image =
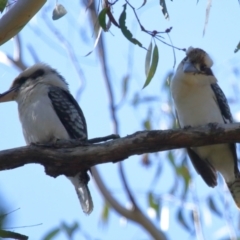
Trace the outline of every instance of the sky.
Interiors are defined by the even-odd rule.
[[[46,175],[42,166],[34,164],[30,164],[13,170],[4,171],[0,172],[0,196],[7,204],[8,212],[20,208],[15,212],[9,215],[9,227],[18,227],[42,224],[38,226],[15,229],[17,232],[28,235],[30,240],[43,239],[44,234],[64,222],[70,225],[77,221],[84,232],[89,234],[94,239],[102,239],[106,240],[115,239],[149,239],[147,233],[134,223],[128,222],[112,210],[108,222],[104,224],[101,220],[101,214],[103,210],[104,200],[92,179],[89,185],[94,203],[94,212],[89,216],[84,215],[81,209],[74,189],[69,181],[63,175],[55,179]],[[78,62],[82,69],[85,79],[84,90],[78,99],[87,121],[89,138],[104,136],[112,133],[113,129],[110,117],[109,101],[98,58],[95,51],[87,57],[84,56],[94,47],[93,29],[88,22],[88,11],[77,2],[57,1],[65,6],[68,12],[66,16],[57,21],[51,22],[51,12],[56,2],[51,0],[42,9],[19,34],[23,45],[23,60],[29,66],[35,63],[33,56],[29,53],[29,49],[33,48],[40,61],[48,63],[59,71],[68,81],[71,93],[76,96],[79,88],[82,84],[70,59],[63,40],[60,43],[48,28],[43,18],[43,11],[53,26],[61,33],[74,49]],[[169,27],[173,27],[170,35],[174,45],[180,48],[199,47],[208,52],[214,61],[213,71],[217,78],[228,99],[235,119],[239,120],[238,94],[239,84],[237,72],[239,68],[239,53],[234,53],[234,49],[240,40],[238,28],[240,17],[240,7],[238,1],[213,1],[209,19],[204,37],[203,32],[207,1],[166,1],[170,17],[169,21],[164,19],[159,5],[159,1],[149,0],[144,7],[137,11],[142,23],[146,29],[163,31]],[[145,79],[145,59],[146,51],[128,42],[119,29],[112,26],[109,33],[103,33],[106,42],[109,70],[117,103],[121,101],[122,95],[122,79],[129,73],[131,78],[125,104],[117,113],[120,124],[120,135],[125,136],[144,129],[141,119],[145,118],[150,107],[155,117],[153,129],[165,129],[169,127],[167,120],[161,113],[167,112],[169,92],[163,91],[163,85],[168,72],[173,71],[174,61],[172,48],[157,42],[159,50],[159,65],[156,73],[151,83],[146,89],[142,90]],[[153,163],[147,168],[141,165],[141,156],[134,156],[123,162],[129,184],[143,211],[147,214],[149,210],[145,192],[152,190],[156,193],[163,196],[174,183],[170,164],[166,162],[167,151],[156,155],[152,154]],[[205,239],[226,239],[231,234],[239,233],[236,220],[239,214],[231,198],[227,195],[227,200],[230,204],[229,211],[223,219],[218,218],[208,210],[204,201],[210,195],[216,196],[216,201],[220,209],[224,209],[222,193],[225,189],[221,180],[219,186],[214,189],[210,189],[205,185],[200,177],[194,174],[194,184],[201,207]],[[8,149],[25,145],[17,110],[17,106],[15,102],[0,104],[0,150]],[[165,227],[166,233],[169,239],[193,239],[188,231],[184,230],[176,221],[176,211],[179,205],[167,200],[162,202],[162,221],[152,218],[158,226]],[[118,164],[107,163],[97,167],[112,194],[125,206],[129,206],[129,202],[125,194],[118,176]],[[15,77],[19,74],[19,70],[4,61],[4,54],[14,55],[14,40],[12,39],[0,47],[0,92],[7,90]],[[147,47],[151,40],[150,36],[140,30],[130,9],[128,9],[126,22],[133,35]],[[141,97],[152,95],[159,97],[159,102],[147,103],[135,108],[131,105],[135,92]],[[159,161],[164,161],[161,175],[153,188],[152,183]],[[119,1],[114,8],[114,14],[117,20],[121,12],[123,3]],[[184,52],[175,50],[177,65],[184,56]],[[234,229],[226,227],[226,219],[233,222]],[[62,234],[55,239],[66,240],[66,235]],[[76,235],[75,239],[90,239],[81,235]],[[139,7],[139,1],[130,1],[135,7]],[[168,226],[167,221],[168,212],[170,221]],[[180,154],[178,149],[176,155]]]

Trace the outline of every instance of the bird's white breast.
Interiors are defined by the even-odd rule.
[[[67,132],[57,115],[48,96],[48,86],[43,84],[39,84],[37,88],[36,87],[29,90],[23,94],[17,99],[18,105],[19,115],[22,126],[24,136],[27,143],[44,143],[56,141],[58,139],[68,139],[69,137]]]
[[[171,83],[171,91],[178,117],[179,123],[181,127],[188,126],[197,126],[206,124],[211,123],[224,123],[223,118],[214,93],[211,87],[211,78],[209,81],[207,76],[201,78],[201,76],[197,75],[185,74],[181,73],[175,75]],[[215,168],[217,170],[221,172],[227,182],[231,182],[234,178],[234,162],[232,154],[228,144],[217,144],[208,146],[193,148],[194,151],[203,159],[207,159]]]
[[[190,81],[190,79],[180,80],[176,77],[172,80],[171,84],[171,88],[172,96],[174,100],[175,107],[177,111],[179,122],[181,127],[188,126],[196,126],[206,124],[212,122],[223,123],[223,118],[217,103],[215,95],[210,86],[210,82],[205,79],[201,80],[194,77],[195,75],[191,75],[195,78]]]

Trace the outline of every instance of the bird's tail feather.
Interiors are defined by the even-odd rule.
[[[83,183],[79,183],[79,185],[76,189],[77,194],[83,211],[84,213],[89,214],[92,212],[93,208],[93,203],[92,199],[91,194],[87,185],[88,184]]]
[[[89,180],[89,177],[87,173],[85,172],[80,172],[74,177],[68,177],[71,182],[72,182],[74,186],[80,202],[82,209],[84,213],[89,214],[92,212],[93,208],[93,203],[90,191],[87,184]]]
[[[233,198],[238,208],[240,209],[240,178],[236,178],[233,182],[229,183],[227,183],[228,187]]]

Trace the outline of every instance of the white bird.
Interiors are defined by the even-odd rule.
[[[180,127],[191,126],[193,127],[210,123],[232,123],[233,119],[225,96],[218,84],[216,79],[211,69],[213,62],[209,55],[204,51],[202,49],[190,47],[186,53],[186,57],[181,61],[171,82],[170,87],[176,110],[178,120]],[[187,149],[188,154],[196,170],[201,176],[208,186],[213,187],[217,186],[217,176],[216,171],[220,172],[224,178],[235,202],[239,209],[240,207],[240,178],[237,160],[236,147],[234,143],[229,144],[219,144],[200,147],[193,147]]]
[[[27,144],[36,143],[53,143],[59,140],[76,139],[87,141],[87,125],[82,111],[78,104],[69,91],[68,85],[63,77],[54,69],[47,65],[42,63],[38,63],[22,72],[13,82],[10,88],[7,92],[0,94],[0,102],[16,101],[18,105],[19,116],[22,126],[23,133]],[[74,186],[81,204],[84,213],[90,214],[93,209],[93,204],[90,192],[87,185],[90,178],[86,171],[82,171],[73,177],[68,177]]]

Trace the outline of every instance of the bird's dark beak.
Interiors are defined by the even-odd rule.
[[[12,88],[11,88],[7,91],[4,93],[0,94],[0,103],[2,102],[6,102],[13,101],[15,98],[18,87],[14,87]]]
[[[195,64],[190,63],[192,62],[186,61],[183,65],[183,72],[188,73],[197,73],[200,71],[193,65]]]

